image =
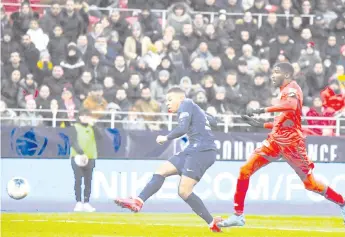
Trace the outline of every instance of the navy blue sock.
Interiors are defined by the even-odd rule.
[[[144,202],[157,192],[162,186],[165,180],[165,177],[163,176],[158,174],[154,174],[152,178],[147,184],[142,191],[138,197]]]
[[[203,219],[205,220],[207,224],[209,224],[213,221],[213,217],[212,216],[207,209],[202,201],[196,194],[192,193],[190,195],[185,201],[192,209],[193,211]]]

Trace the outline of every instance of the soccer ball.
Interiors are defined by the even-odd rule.
[[[76,155],[74,159],[75,159],[75,163],[80,167],[85,167],[88,163],[88,158],[86,156],[82,155]]]
[[[27,180],[21,177],[14,177],[9,181],[7,185],[7,189],[8,195],[12,198],[16,200],[19,200],[25,198],[28,194],[30,190],[29,184]]]

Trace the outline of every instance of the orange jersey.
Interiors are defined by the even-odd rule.
[[[280,88],[280,99],[278,105],[272,107],[272,112],[282,110],[282,112],[274,118],[273,126],[272,131],[269,135],[269,137],[279,144],[284,145],[295,143],[304,138],[302,131],[301,122],[302,113],[303,97],[303,93],[299,85],[294,81]],[[270,113],[270,106],[268,110]]]

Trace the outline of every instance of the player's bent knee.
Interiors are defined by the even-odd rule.
[[[185,200],[191,195],[192,191],[193,190],[186,187],[180,186],[179,185],[178,194],[181,198]]]
[[[167,161],[168,162],[164,162],[158,169],[155,173],[156,174],[160,175],[164,177],[168,177],[169,176],[178,174],[178,172],[175,166],[169,162]]]

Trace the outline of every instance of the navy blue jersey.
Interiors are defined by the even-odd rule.
[[[181,104],[179,108],[177,113],[178,119],[178,126],[171,131],[168,135],[168,141],[182,136],[185,134],[188,136],[189,144],[185,151],[198,151],[215,150],[217,149],[214,140],[214,136],[211,130],[211,127],[215,127],[217,124],[216,119],[210,115],[206,114],[203,110],[190,99],[184,99]]]

